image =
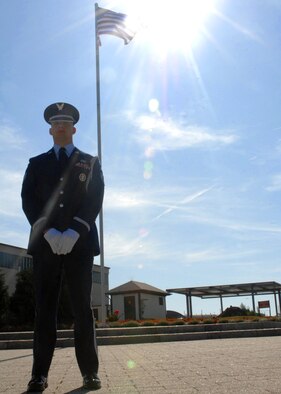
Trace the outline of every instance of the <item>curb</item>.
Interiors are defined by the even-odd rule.
[[[281,336],[281,322],[264,322],[240,323],[205,324],[178,326],[164,326],[124,328],[99,328],[96,330],[97,336],[97,342],[98,346],[111,345],[147,343],[178,341],[183,341],[212,339],[258,337],[273,336]],[[0,332],[0,349],[31,349],[33,344],[33,331],[27,332]],[[59,330],[56,347],[74,347],[73,330]]]

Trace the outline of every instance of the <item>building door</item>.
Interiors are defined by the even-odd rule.
[[[136,320],[136,311],[135,300],[135,296],[125,296],[124,299],[124,306],[125,316],[125,320]]]

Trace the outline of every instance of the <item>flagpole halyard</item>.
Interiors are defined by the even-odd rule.
[[[99,7],[97,3],[95,3],[95,36],[96,58],[96,93],[97,115],[97,133],[98,155],[101,165],[102,163],[102,155],[101,132],[101,120],[100,97],[100,78],[99,55],[99,38],[97,28],[97,12]],[[106,321],[105,300],[105,292],[104,269],[104,248],[103,225],[103,208],[101,208],[99,215],[99,225],[100,247],[100,260],[101,282],[101,321],[104,325]]]
[[[128,44],[133,38],[136,32],[128,27],[126,23],[127,15],[102,8],[99,7],[97,3],[95,3],[95,35],[96,57],[96,89],[97,111],[97,132],[98,154],[99,159],[102,165],[102,155],[101,132],[101,119],[100,96],[100,68],[99,59],[100,35],[105,34],[114,35],[124,40],[124,44]],[[104,265],[104,249],[103,226],[103,209],[100,210],[99,216],[100,250],[100,259],[101,281],[101,321],[104,325],[106,320],[105,300]]]

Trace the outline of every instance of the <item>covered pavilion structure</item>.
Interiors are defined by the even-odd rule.
[[[186,296],[187,317],[193,317],[192,308],[192,297],[197,297],[204,299],[219,298],[221,306],[221,312],[223,312],[223,297],[252,296],[252,301],[253,311],[256,312],[255,301],[255,296],[266,295],[273,295],[275,303],[276,315],[280,314],[281,308],[281,284],[273,281],[269,282],[259,282],[240,284],[236,284],[196,287],[167,289],[167,292],[181,294]]]

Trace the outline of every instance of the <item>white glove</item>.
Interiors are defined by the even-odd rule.
[[[80,234],[74,230],[73,230],[69,228],[70,229],[68,229],[62,233],[62,237],[61,237],[59,246],[57,252],[57,254],[63,254],[63,255],[67,254],[71,252],[75,244],[80,236]]]
[[[58,248],[61,242],[62,233],[54,228],[50,228],[44,235],[44,237],[49,244],[54,254],[57,254],[58,252]]]

